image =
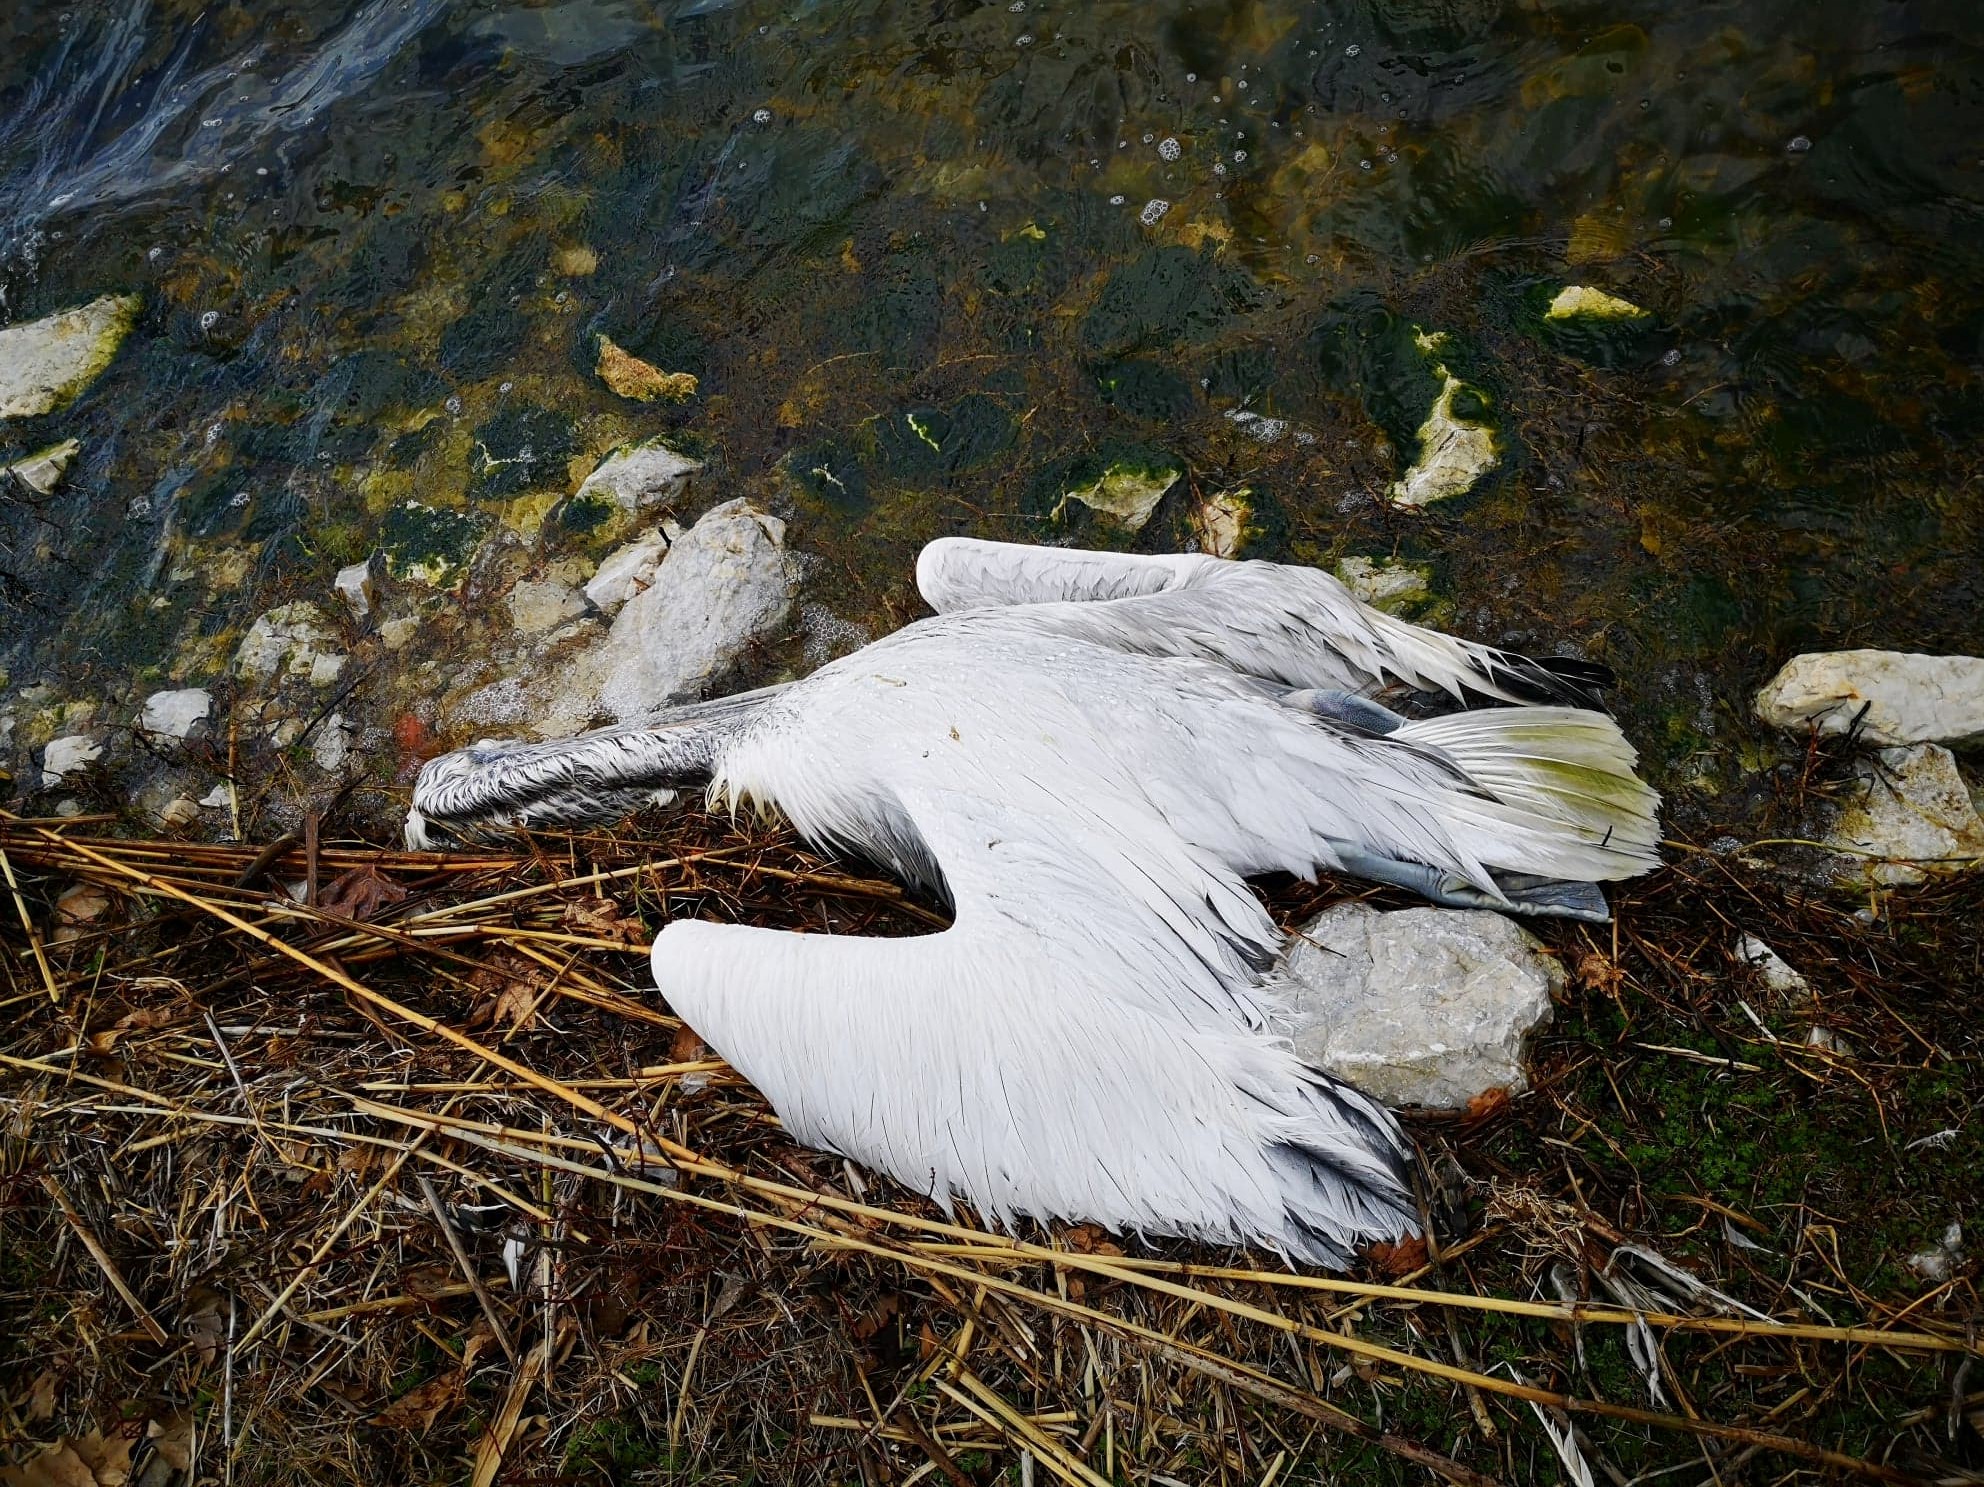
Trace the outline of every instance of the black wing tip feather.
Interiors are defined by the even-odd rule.
[[[1534,658],[1516,653],[1496,650],[1489,653],[1489,668],[1492,679],[1522,703],[1565,705],[1606,712],[1604,692],[1616,686],[1617,675],[1604,664],[1573,657]]]

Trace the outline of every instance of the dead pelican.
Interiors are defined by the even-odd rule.
[[[1657,862],[1656,795],[1631,773],[1636,755],[1609,717],[1583,707],[1601,675],[1585,663],[1530,660],[1411,626],[1360,604],[1332,578],[1310,569],[1189,557],[1149,558],[948,540],[924,550],[918,585],[939,612],[787,686],[659,713],[653,724],[530,746],[481,744],[431,762],[418,778],[407,836],[616,818],[660,790],[707,778],[712,800],[776,807],[813,843],[866,856],[950,900],[954,926],[923,938],[876,940],[677,920],[656,936],[653,973],[670,1005],[767,1096],[795,1138],[875,1167],[947,1204],[960,1195],[1000,1223],[1021,1215],[1093,1220],[1119,1229],[1263,1243],[1317,1264],[1343,1265],[1355,1244],[1415,1230],[1400,1132],[1381,1106],[1300,1062],[1276,1035],[1278,933],[1244,878],[1340,869],[1408,885],[1442,902],[1603,917],[1595,882],[1638,874]],[[1533,703],[1409,721],[1360,695],[1387,682],[1453,696]]]

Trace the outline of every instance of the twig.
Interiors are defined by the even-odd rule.
[[[43,979],[51,1002],[60,1004],[60,991],[18,884],[11,861],[4,850],[0,848],[0,870],[4,870],[4,875],[35,961]]]
[[[428,1204],[448,1246],[491,1327],[495,1340],[513,1365],[518,1361],[518,1355],[491,1295],[462,1244],[444,1205],[431,1182],[424,1173],[415,1173],[415,1180]]]
[[[65,1188],[53,1174],[43,1174],[41,1181],[74,1232],[104,1273],[114,1290],[136,1317],[146,1333],[156,1345],[163,1347],[170,1341],[170,1336],[139,1299],[125,1280],[119,1268],[93,1232],[75,1208]]]

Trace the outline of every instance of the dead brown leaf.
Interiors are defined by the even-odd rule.
[[[1623,970],[1601,952],[1588,950],[1579,957],[1574,972],[1575,978],[1581,987],[1616,997],[1624,979]]]
[[[700,1037],[686,1024],[676,1029],[672,1037],[669,1052],[669,1062],[676,1064],[698,1062],[709,1058],[709,1049]]]
[[[57,1403],[57,1377],[52,1369],[44,1369],[35,1378],[30,1388],[28,1414],[30,1421],[38,1422],[53,1418]]]
[[[625,915],[618,904],[604,896],[567,903],[563,912],[562,923],[567,932],[610,940],[629,945],[638,945],[647,942],[647,931],[638,919]]]
[[[101,1056],[110,1054],[119,1040],[128,1033],[155,1030],[173,1025],[178,1019],[177,1010],[172,1008],[143,1008],[121,1016],[110,1028],[100,1030],[89,1035],[86,1044],[92,1053]]]
[[[159,1457],[167,1466],[180,1473],[190,1473],[192,1469],[193,1423],[190,1413],[182,1412],[171,1416],[162,1422],[155,1420],[148,1423],[147,1432]]]
[[[1070,1227],[1064,1234],[1069,1248],[1078,1253],[1111,1256],[1122,1256],[1124,1252],[1120,1245],[1116,1244],[1100,1226],[1093,1224],[1081,1224]]]
[[[430,1430],[436,1418],[459,1400],[463,1392],[464,1374],[458,1369],[419,1384],[374,1416],[373,1423],[382,1427],[423,1432]]]
[[[64,890],[56,900],[53,931],[49,937],[51,944],[61,944],[80,937],[109,914],[112,902],[108,891],[93,883],[79,882]]]
[[[189,1293],[178,1322],[178,1333],[191,1343],[203,1366],[211,1364],[217,1356],[225,1329],[223,1317],[223,1297],[207,1287],[198,1286]]]
[[[382,908],[403,901],[408,897],[408,890],[396,882],[383,876],[368,864],[351,869],[332,882],[319,896],[319,907],[328,913],[355,920],[369,920]]]
[[[1424,1236],[1413,1236],[1395,1243],[1375,1243],[1368,1246],[1364,1253],[1376,1269],[1385,1276],[1395,1278],[1409,1274],[1424,1267],[1428,1261],[1428,1249]]]
[[[64,1438],[40,1455],[16,1467],[0,1468],[0,1483],[7,1487],[123,1487],[129,1478],[133,1439],[115,1430],[107,1436],[94,1430],[81,1437]]]
[[[543,972],[530,962],[510,951],[499,951],[468,977],[469,984],[490,995],[469,1017],[469,1027],[484,1027],[493,1023],[506,1025],[512,1033],[527,1030],[534,1021],[533,1013],[544,984]]]
[[[0,1487],[99,1487],[95,1475],[68,1442],[64,1440],[19,1466],[0,1468]]]
[[[1506,1088],[1498,1086],[1481,1092],[1471,1098],[1466,1106],[1465,1119],[1469,1122],[1485,1121],[1504,1113],[1512,1104],[1511,1095]]]

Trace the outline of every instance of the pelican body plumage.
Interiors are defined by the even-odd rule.
[[[1270,872],[1346,871],[1408,886],[1439,902],[1603,918],[1598,882],[1631,876],[1657,863],[1656,795],[1634,775],[1635,752],[1595,702],[1603,672],[1581,661],[1536,661],[1407,624],[1364,605],[1319,570],[1193,557],[1144,557],[945,539],[922,553],[918,586],[937,612],[785,686],[658,712],[652,722],[538,745],[479,744],[428,763],[416,784],[409,842],[522,825],[613,820],[663,790],[706,779],[712,802],[777,809],[813,844],[865,857],[949,900],[955,922],[926,937],[883,940],[675,920],[655,937],[653,975],[669,1005],[766,1095],[794,1138],[877,1169],[947,1205],[962,1197],[990,1219],[1089,1219],[1123,1231],[1264,1244],[1308,1262],[1340,1268],[1357,1245],[1416,1231],[1404,1139],[1389,1111],[1301,1061],[1278,1033],[1285,997],[1272,972],[1282,938],[1245,879]],[[1495,705],[1408,721],[1369,696],[1387,684]]]

